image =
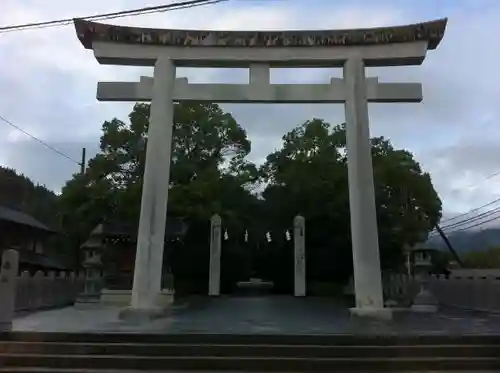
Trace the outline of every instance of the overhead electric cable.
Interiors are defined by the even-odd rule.
[[[469,218],[453,223],[448,225],[442,226],[441,227],[443,230],[452,228],[466,224],[472,221],[475,221],[481,218],[483,218],[491,215],[495,213],[500,212],[500,206],[495,208],[487,211]]]
[[[40,22],[6,26],[0,27],[0,33],[42,28],[64,26],[73,23],[75,18],[92,21],[114,19],[127,16],[155,13],[191,8],[201,6],[210,5],[227,1],[230,0],[190,0],[163,5],[146,7],[136,9],[100,14],[81,17],[77,17],[55,20]]]
[[[496,213],[500,213],[500,207],[495,208],[467,219],[462,220],[458,222],[445,226],[441,227],[443,231],[446,230],[446,234],[452,233],[458,231],[464,230],[470,227],[466,227],[460,228],[465,225],[476,222],[478,225],[487,222],[491,220],[484,221],[481,220],[488,217]],[[429,235],[429,239],[438,235],[438,231],[434,231]],[[471,227],[476,226],[475,224]],[[479,219],[481,221],[477,222]],[[495,217],[493,220],[497,218]],[[459,228],[461,229],[455,229]]]
[[[447,234],[450,234],[466,230],[479,226],[483,224],[488,223],[495,220],[500,219],[500,216],[496,216],[496,217],[489,219],[485,221],[482,221],[473,225],[455,230],[451,231],[452,232],[447,232]]]
[[[450,218],[444,220],[440,223],[447,223],[451,221],[455,220],[461,217],[463,217],[470,214],[471,213],[478,211],[484,208],[485,207],[492,205],[498,202],[500,202],[500,198],[498,198],[494,200],[476,208],[472,209],[465,213],[460,214]]]
[[[79,165],[80,165],[80,162],[69,156],[58,149],[52,146],[40,139],[8,120],[4,117],[0,115],[0,120],[12,127],[28,136],[41,144],[51,150],[63,157]]]
[[[500,171],[498,171],[494,173],[489,175],[478,181],[469,185],[463,189],[468,189],[473,187],[483,182],[493,178],[500,175]]]

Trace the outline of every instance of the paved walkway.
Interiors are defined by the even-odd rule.
[[[443,310],[437,314],[397,313],[392,321],[371,321],[363,319],[352,319],[346,306],[330,299],[322,298],[302,298],[268,296],[264,297],[242,297],[194,298],[187,302],[175,305],[165,318],[138,325],[127,324],[118,320],[120,308],[103,306],[69,307],[64,309],[43,311],[14,319],[13,329],[17,331],[76,332],[128,332],[161,333],[280,334],[449,334],[500,334],[500,316],[482,315],[461,311]]]

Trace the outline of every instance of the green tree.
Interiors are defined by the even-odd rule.
[[[74,253],[66,249],[64,233],[61,230],[61,217],[59,211],[59,202],[60,198],[52,191],[46,188],[44,185],[36,184],[26,176],[17,173],[15,170],[3,167],[0,167],[0,205],[8,208],[26,213],[32,216],[50,228],[58,232],[48,237],[44,244],[44,250],[45,254],[58,259],[63,264],[70,265],[74,262],[73,257]]]
[[[48,189],[43,185],[37,184],[25,176],[17,173],[14,169],[5,168],[0,166],[0,205],[27,213],[39,220],[53,229],[58,229],[59,225],[59,221],[57,211],[57,195],[52,191]]]
[[[345,125],[332,126],[321,119],[313,119],[294,129],[284,136],[282,148],[269,155],[261,170],[262,179],[269,184],[263,194],[270,219],[284,224],[300,212],[306,219],[307,229],[306,233],[309,272],[318,276],[345,278],[352,272],[352,266],[347,169]],[[386,268],[396,268],[401,264],[403,244],[407,243],[411,245],[429,232],[441,214],[441,202],[431,183],[430,176],[422,170],[409,151],[395,149],[385,138],[371,138],[382,265]]]
[[[207,225],[212,214],[217,213],[224,217],[249,219],[248,213],[255,203],[255,197],[249,192],[258,175],[256,167],[245,159],[251,147],[245,131],[230,114],[225,112],[216,104],[182,103],[175,104],[168,214],[185,218],[192,223],[200,221]],[[73,230],[72,235],[79,235],[81,241],[100,220],[118,216],[127,222],[137,222],[139,216],[146,148],[150,105],[137,103],[130,114],[128,123],[116,118],[103,123],[99,152],[89,163],[85,175],[75,175],[62,190],[61,206],[68,229]]]
[[[496,247],[483,251],[470,251],[462,255],[462,259],[464,263],[465,268],[487,269],[494,268],[500,268],[500,248]]]
[[[77,173],[71,180],[70,179],[62,189],[62,193],[59,199],[59,211],[64,235],[61,239],[60,245],[66,247],[66,250],[72,252],[73,264],[76,267],[81,263],[81,256],[78,249],[81,244],[88,238],[89,234],[98,224],[102,222],[115,207],[117,194],[109,180],[105,178],[92,179],[92,172],[88,172],[82,175]]]

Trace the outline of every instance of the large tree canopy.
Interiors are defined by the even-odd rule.
[[[224,216],[245,218],[255,198],[246,187],[257,177],[257,170],[253,164],[246,162],[245,157],[250,151],[250,144],[245,131],[230,114],[224,112],[217,104],[204,104],[182,103],[175,106],[169,201],[169,213],[187,218],[208,220],[213,213],[218,213]],[[102,219],[112,216],[119,216],[121,220],[137,221],[140,209],[140,199],[145,161],[145,149],[147,145],[147,133],[149,122],[149,104],[136,104],[129,116],[129,124],[116,118],[103,124],[100,145],[101,151],[91,160],[84,175],[76,175],[63,189],[61,203],[65,216],[69,219],[67,227],[85,235]]]
[[[172,185],[189,183],[195,176],[199,177],[205,174],[218,173],[220,167],[225,161],[229,161],[231,172],[238,172],[244,162],[244,158],[250,151],[250,143],[246,137],[246,133],[230,114],[223,112],[217,104],[204,104],[182,103],[175,106],[172,152],[171,181]],[[143,173],[145,150],[147,143],[147,134],[149,123],[149,104],[136,104],[129,116],[130,125],[116,118],[103,124],[103,134],[101,138],[101,152],[90,162],[89,167],[92,171],[100,173],[111,181],[116,187],[126,187],[141,179]]]
[[[347,270],[350,274],[351,251],[345,125],[333,126],[320,119],[313,119],[296,128],[284,135],[282,148],[269,155],[261,170],[262,176],[268,185],[263,193],[269,218],[276,222],[290,221],[295,214],[301,214],[307,219],[307,246],[308,254],[316,251],[315,259],[310,264],[315,273]],[[388,140],[381,138],[371,138],[379,232],[382,262],[385,267],[395,268],[401,260],[402,248],[405,243],[412,244],[428,233],[441,216],[441,202],[432,185],[429,174],[424,173],[409,151],[394,149]]]
[[[191,227],[185,240],[189,246],[175,255],[176,267],[174,272],[178,274],[199,277],[208,272],[208,264],[204,265],[209,237],[209,220],[212,214],[218,213],[226,220],[232,220],[236,226],[248,225],[258,204],[256,198],[249,190],[258,175],[256,167],[244,159],[250,151],[250,144],[245,132],[230,114],[224,112],[217,104],[204,104],[182,103],[175,105],[168,208],[169,215],[184,218]],[[90,160],[85,174],[74,176],[63,189],[60,204],[64,217],[63,222],[70,242],[74,245],[83,242],[96,225],[106,219],[124,222],[131,226],[137,223],[139,218],[150,108],[149,104],[136,104],[130,114],[128,123],[116,118],[103,123],[99,154]],[[192,266],[195,258],[201,263],[197,266]]]

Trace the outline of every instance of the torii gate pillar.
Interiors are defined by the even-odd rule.
[[[146,161],[143,184],[135,266],[130,308],[150,313],[162,312],[156,305],[156,299],[161,290],[162,269],[169,184],[173,127],[173,88],[175,80],[175,66],[169,58],[158,58],[154,68],[154,78],[150,111],[148,137],[146,152]]]
[[[374,188],[374,181],[369,126],[368,102],[366,96],[366,85],[364,61],[360,58],[351,58],[344,64],[344,77],[346,92],[345,112],[349,195],[351,232],[356,305],[351,311],[357,315],[371,313],[381,318],[391,318],[391,312],[384,307],[383,291],[380,264],[378,232]]]

